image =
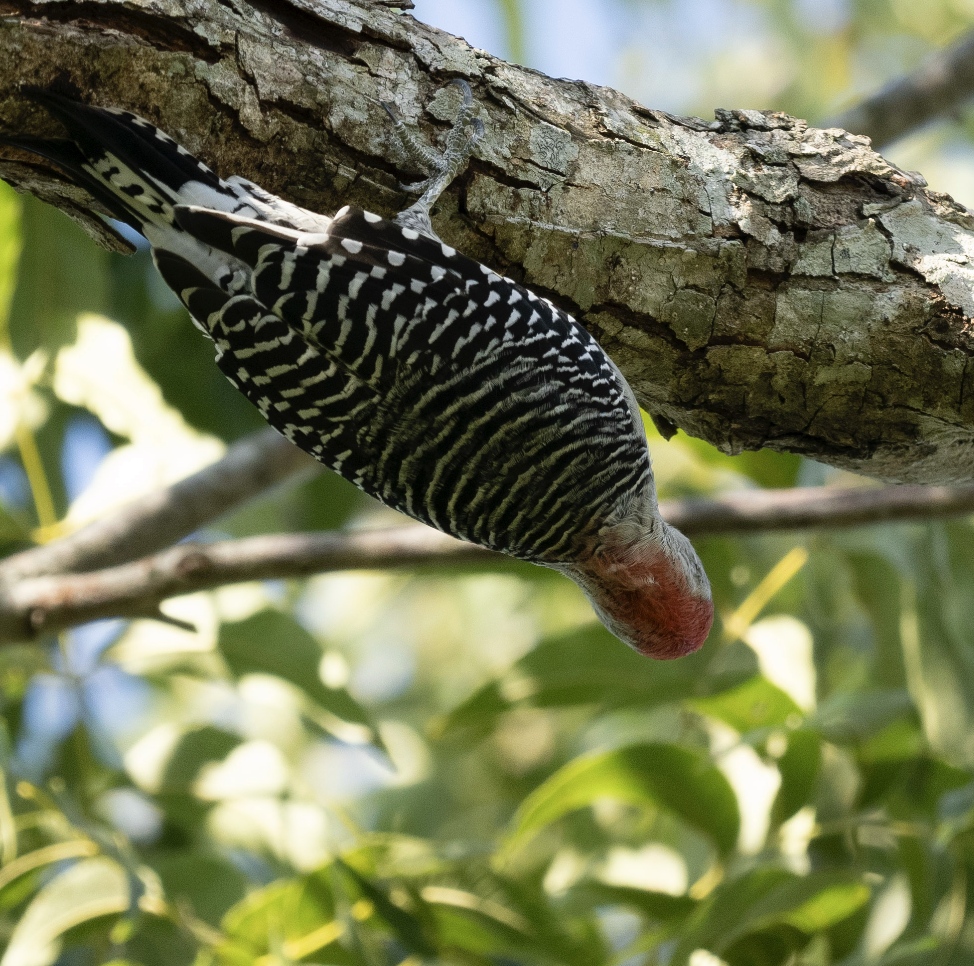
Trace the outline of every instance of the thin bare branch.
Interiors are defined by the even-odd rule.
[[[914,72],[883,87],[879,92],[823,123],[825,128],[839,128],[871,138],[874,148],[880,149],[920,126],[957,108],[974,96],[974,30],[962,36],[957,43],[932,55]]]
[[[247,580],[295,577],[321,572],[357,569],[373,569],[502,560],[500,555],[471,544],[466,544],[419,524],[358,533],[282,534],[203,544],[183,543],[155,556],[92,573],[30,577],[0,589],[0,644],[28,639],[83,622],[106,617],[157,617],[160,602],[168,597]]]
[[[205,544],[183,544],[154,556],[91,573],[29,577],[0,588],[0,644],[16,642],[103,617],[160,617],[159,604],[168,597],[242,581],[294,577],[342,570],[504,565],[500,555],[416,524],[354,533],[284,534]],[[974,513],[974,485],[957,488],[906,486],[897,488],[758,491],[730,494],[716,499],[669,501],[660,506],[665,518],[692,536],[809,528],[836,528],[878,522],[920,520]]]
[[[907,486],[880,488],[849,488],[829,487],[735,492],[711,499],[691,499],[665,502],[660,505],[661,513],[667,521],[690,537],[801,529],[833,529],[866,524],[900,521],[920,521],[974,513],[974,486]]]
[[[261,430],[234,443],[219,461],[177,483],[134,500],[112,515],[96,521],[63,539],[16,554],[0,564],[0,584],[49,573],[74,573],[105,568],[143,557],[168,547],[262,492],[301,471],[313,473],[323,469],[313,459],[271,429]]]

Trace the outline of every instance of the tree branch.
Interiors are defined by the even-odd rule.
[[[885,522],[916,522],[974,513],[974,486],[939,487],[907,486],[868,488],[819,487],[772,490],[752,490],[726,494],[716,498],[665,501],[659,505],[663,518],[690,537],[724,535],[802,529],[834,529]]]
[[[323,470],[313,459],[271,429],[266,428],[234,443],[220,460],[174,485],[153,492],[90,524],[65,538],[18,553],[0,562],[0,585],[43,574],[91,571],[130,561],[168,547],[274,485],[299,472],[313,473]]]
[[[449,124],[455,103],[444,79],[461,76],[472,82],[488,133],[472,166],[441,200],[436,228],[452,245],[532,286],[574,314],[596,334],[661,427],[679,426],[729,452],[766,447],[796,452],[888,481],[967,482],[974,472],[974,216],[945,196],[923,190],[922,181],[884,162],[861,137],[814,129],[781,113],[720,110],[714,123],[652,111],[613,91],[580,82],[556,80],[498,60],[404,14],[360,0],[263,0],[255,6],[227,4],[58,3],[53,0],[0,0],[0,123],[13,132],[58,134],[56,123],[15,95],[17,84],[68,78],[93,102],[124,106],[150,118],[223,173],[239,173],[296,202],[326,212],[351,202],[389,215],[407,202],[396,185],[409,178],[379,102],[394,99],[405,119],[431,141]],[[5,148],[0,175],[91,222],[85,200],[34,159]],[[106,243],[101,222],[92,230]]]
[[[963,35],[957,43],[928,57],[916,71],[887,85],[875,94],[825,122],[822,126],[841,128],[870,138],[877,149],[887,146],[898,138],[933,119],[955,110],[974,96],[974,30]]]
[[[313,573],[359,569],[405,567],[475,561],[496,564],[504,557],[472,544],[466,544],[417,523],[391,529],[349,534],[279,534],[205,544],[184,543],[151,557],[103,570],[82,574],[30,577],[11,585],[0,586],[0,644],[24,640],[104,617],[159,617],[159,604],[168,597],[243,581],[306,576]]]
[[[0,645],[17,642],[96,619],[108,617],[145,617],[171,620],[160,612],[160,604],[169,597],[247,580],[288,578],[335,571],[441,566],[503,566],[508,558],[415,523],[395,528],[354,533],[282,534],[204,544],[182,544],[157,555],[92,573],[29,577],[12,584],[0,584]],[[907,487],[890,488],[753,491],[731,494],[716,499],[668,501],[660,506],[664,517],[688,535],[697,536],[808,528],[836,528],[878,522],[923,520],[974,513],[974,487]]]

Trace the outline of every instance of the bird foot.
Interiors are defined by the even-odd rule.
[[[393,105],[382,101],[382,105],[392,120],[408,160],[429,175],[426,179],[411,185],[401,185],[403,190],[421,194],[420,198],[410,207],[399,213],[395,220],[400,226],[416,230],[429,237],[439,240],[430,223],[430,209],[445,189],[463,170],[485,131],[483,121],[472,116],[476,106],[470,86],[464,79],[453,79],[448,86],[458,86],[463,94],[455,122],[448,135],[442,151],[436,152],[423,145],[406,127]]]

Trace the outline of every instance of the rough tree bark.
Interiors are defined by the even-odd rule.
[[[153,120],[224,174],[240,173],[300,204],[326,212],[352,202],[388,215],[406,203],[396,181],[409,180],[379,101],[390,100],[429,138],[445,130],[454,109],[455,91],[442,87],[450,77],[464,76],[474,88],[488,132],[470,169],[442,200],[436,228],[448,242],[542,292],[588,325],[619,364],[642,403],[665,430],[678,426],[730,452],[765,447],[796,452],[888,481],[965,481],[974,477],[974,266],[974,216],[947,196],[924,190],[923,178],[898,171],[870,149],[867,139],[768,112],[718,110],[713,123],[650,110],[616,92],[579,81],[556,80],[498,60],[383,4],[354,0],[229,0],[219,3],[196,0],[0,0],[0,122],[8,130],[53,134],[54,124],[16,96],[17,84],[68,78],[93,102],[127,107]],[[87,200],[27,157],[5,150],[0,176],[65,208],[105,244],[120,245],[85,213]]]

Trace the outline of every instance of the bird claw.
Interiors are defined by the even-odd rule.
[[[406,127],[395,109],[387,103],[381,102],[394,125],[408,159],[429,175],[425,180],[409,185],[399,184],[402,190],[422,195],[415,202],[396,217],[396,223],[438,240],[430,221],[430,209],[443,191],[465,167],[476,145],[485,133],[485,126],[479,118],[471,118],[476,106],[470,86],[465,80],[458,78],[451,81],[448,86],[458,86],[463,94],[455,121],[440,152],[435,152],[420,143]]]
[[[409,161],[427,174],[427,178],[412,184],[399,183],[400,189],[412,193],[421,193],[453,168],[453,172],[442,186],[440,192],[458,174],[485,133],[484,123],[478,118],[470,118],[477,106],[469,82],[461,78],[454,78],[446,86],[460,87],[462,97],[455,121],[440,152],[435,151],[422,144],[405,125],[395,105],[385,101],[379,101],[393,123]]]

